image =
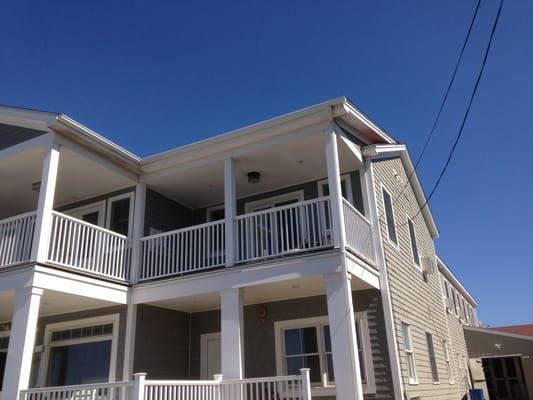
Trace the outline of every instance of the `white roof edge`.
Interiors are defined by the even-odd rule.
[[[464,326],[463,328],[470,331],[475,332],[490,334],[501,336],[504,336],[513,338],[529,340],[533,341],[533,337],[532,336],[522,335],[514,333],[506,332],[491,328],[483,328],[467,326]]]
[[[475,308],[479,305],[475,299],[464,286],[453,272],[449,266],[436,254],[437,265],[439,269],[445,276],[461,293]]]
[[[415,179],[409,179],[419,206],[423,208],[421,212],[432,236],[434,239],[439,237],[439,230],[430,208],[429,204],[425,205],[427,199],[421,183],[414,167],[406,145],[404,144],[376,144],[363,147],[363,154],[371,158],[390,155],[399,154],[405,169],[408,176],[412,175]]]

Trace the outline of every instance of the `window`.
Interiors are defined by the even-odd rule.
[[[353,193],[351,184],[350,175],[346,174],[340,176],[341,184],[341,191],[342,197],[349,201],[353,206]],[[318,181],[318,193],[320,197],[330,196],[329,189],[328,179]]]
[[[385,212],[386,222],[389,241],[398,247],[398,241],[394,216],[392,200],[391,196],[387,190],[384,187],[382,191],[383,196],[383,200]]]
[[[9,342],[9,332],[0,332],[0,392],[2,391],[3,379],[5,371],[5,367],[7,358],[7,354]]]
[[[222,220],[225,218],[225,209],[224,205],[218,205],[216,206],[208,207],[206,210],[206,218],[207,222]]]
[[[104,226],[105,205],[105,201],[98,202],[65,211],[68,215],[94,225]]]
[[[119,196],[109,199],[107,215],[107,225],[110,230],[126,236],[131,236],[132,231],[133,209],[132,198],[133,200],[133,193],[129,193],[124,195]]]
[[[311,368],[310,376],[313,386],[321,386],[328,387],[334,385],[335,377],[332,350],[328,317],[319,317],[276,322],[277,374],[298,375],[300,368]],[[365,393],[375,392],[375,385],[370,347],[370,340],[366,312],[355,314],[361,378]]]
[[[407,219],[409,234],[411,244],[413,260],[416,266],[420,267],[420,261],[417,244],[415,230],[414,224],[412,220],[411,220],[408,215]]]
[[[410,331],[410,327],[407,323],[402,323],[401,325],[403,341],[404,350],[406,357],[408,376],[410,384],[414,384],[418,383],[417,380],[416,367],[413,349],[411,340]]]
[[[433,341],[432,334],[428,332],[426,332],[426,338],[428,350],[429,359],[430,363],[433,382],[439,382],[438,370],[437,365]]]
[[[457,295],[454,289],[452,289],[452,294],[454,309],[456,316],[458,313]]]
[[[446,365],[448,374],[448,379],[450,384],[454,384],[453,373],[450,361],[448,348],[448,344],[446,340],[443,340],[442,343],[443,347],[443,351]]]
[[[42,382],[47,386],[59,386],[107,382],[114,380],[115,370],[118,318],[118,314],[109,316],[92,318],[46,325],[45,346],[46,351],[44,360],[45,370]]]

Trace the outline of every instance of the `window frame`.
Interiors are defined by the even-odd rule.
[[[416,359],[413,344],[411,332],[411,325],[405,322],[401,322],[402,342],[403,348],[406,358],[406,362],[408,379],[408,383],[412,385],[418,385],[418,376],[416,368]],[[405,346],[405,332],[407,332],[407,336],[410,348],[408,350]],[[411,377],[409,373],[409,369],[410,359],[412,360],[412,367],[413,377]],[[403,326],[407,328],[404,332]]]
[[[276,371],[278,376],[287,375],[286,369],[284,344],[284,337],[283,332],[288,329],[295,329],[313,327],[317,328],[318,352],[321,371],[322,382],[318,383],[312,383],[313,395],[330,395],[335,393],[335,383],[332,381],[324,382],[324,374],[327,373],[326,356],[324,334],[324,326],[330,325],[328,316],[314,317],[279,321],[275,321],[274,325],[275,329]],[[364,372],[366,383],[363,383],[363,393],[368,394],[376,393],[376,388],[369,329],[367,311],[354,312],[354,317],[357,324],[362,343],[358,343],[358,347],[362,349],[364,365]]]
[[[99,201],[88,204],[70,209],[64,211],[65,214],[77,219],[82,220],[81,215],[86,214],[93,212],[99,212],[98,222],[97,226],[105,227],[106,217],[106,201],[104,200]]]
[[[437,360],[435,347],[435,343],[433,339],[433,334],[430,330],[425,332],[426,344],[430,366],[431,376],[433,384],[440,384],[440,379]],[[433,363],[431,362],[433,358]]]
[[[448,340],[444,339],[442,339],[442,343],[444,354],[444,358],[447,369],[448,375],[448,383],[451,384],[455,384],[455,382],[453,374],[453,370],[451,362],[449,349],[448,346]]]
[[[411,247],[411,252],[412,260],[414,265],[418,270],[422,271],[420,252],[418,245],[418,242],[416,236],[416,227],[411,217],[406,213],[406,218],[407,230]],[[415,257],[414,251],[415,247],[418,260],[418,263]],[[413,234],[411,232],[410,226],[412,226]]]
[[[51,349],[57,347],[97,342],[111,340],[111,346],[110,363],[108,381],[113,383],[116,378],[116,372],[118,348],[118,342],[120,315],[117,313],[94,317],[46,324],[44,338],[43,342],[44,346],[44,352],[42,356],[38,380],[40,387],[46,387],[46,383],[49,365]],[[105,324],[113,324],[112,334],[108,335],[96,336],[56,341],[52,341],[52,336],[54,332],[71,329],[102,325]]]
[[[381,183],[381,195],[383,207],[383,212],[385,219],[385,225],[387,233],[387,239],[389,244],[399,251],[400,251],[399,239],[398,235],[398,231],[396,228],[396,217],[394,209],[393,198],[391,192],[387,189],[383,183]],[[385,191],[391,200],[392,225],[393,225],[397,243],[396,243],[391,239],[390,234],[389,227],[389,223],[386,210]]]
[[[257,209],[270,208],[275,208],[275,203],[279,202],[288,201],[296,199],[298,203],[304,201],[304,190],[298,190],[292,192],[276,195],[255,200],[251,201],[245,203],[245,212],[246,214],[257,211]]]
[[[0,338],[2,338],[6,337],[10,338],[10,330],[6,330],[4,331],[0,331]],[[0,353],[5,353],[7,358],[8,348],[9,346],[9,344],[7,348],[0,348]],[[2,382],[0,382],[0,396],[2,392],[1,387]],[[1,378],[3,381],[3,376],[0,376],[0,380]],[[7,359],[6,358],[6,363],[7,361]],[[5,371],[4,372],[5,374]]]
[[[353,195],[353,191],[350,173],[342,174],[340,176],[341,186],[343,181],[345,182],[346,192],[347,196],[346,200],[348,200],[351,205],[354,205]],[[318,197],[325,197],[324,192],[323,186],[329,183],[328,177],[327,178],[317,181]]]
[[[114,202],[126,199],[129,199],[129,204],[128,227],[128,232],[127,237],[132,237],[133,231],[134,206],[134,192],[130,192],[115,196],[107,198],[106,214],[106,220],[105,229],[111,230],[110,223],[111,225],[111,220],[112,206]]]

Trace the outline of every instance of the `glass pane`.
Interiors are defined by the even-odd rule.
[[[516,367],[515,366],[515,362],[514,358],[506,358],[505,361],[507,372],[507,376],[510,378],[517,377]]]
[[[2,390],[3,378],[5,370],[6,359],[7,357],[7,353],[3,352],[0,352],[0,391]]]
[[[333,362],[332,358],[332,354],[327,354],[326,356],[327,366],[328,381],[333,382],[335,380],[334,373]]]
[[[408,220],[409,234],[410,234],[411,244],[412,248],[413,258],[416,264],[419,265],[420,263],[417,245],[415,231],[413,222],[410,220]]]
[[[331,342],[329,325],[325,325],[327,326],[324,326],[324,333],[325,347],[325,351],[327,352],[331,352]]]
[[[111,341],[98,342],[56,347],[51,349],[47,381],[47,386],[58,386],[104,382],[108,380],[109,376],[111,345]]]
[[[311,382],[321,382],[321,378],[320,363],[318,354],[313,356],[308,356],[304,357],[304,367],[309,368],[310,368],[310,374]]]
[[[213,221],[221,220],[225,218],[225,212],[224,208],[220,209],[212,210],[210,212],[210,220]]]
[[[492,363],[494,372],[494,376],[497,378],[504,378],[503,370],[501,362],[501,360],[497,358],[493,359],[492,358]]]
[[[506,381],[504,380],[499,380],[496,382],[497,392],[499,397],[503,397],[502,398],[507,396],[507,390]]]
[[[301,357],[289,357],[291,358],[287,358],[287,374],[290,375],[296,375],[300,374],[300,369],[303,368],[303,358]]]
[[[310,327],[308,328],[304,328],[301,330],[303,347],[303,353],[305,354],[314,353],[318,353],[317,335],[317,331],[315,327]]]
[[[393,211],[392,200],[389,194],[385,191],[383,191],[384,206],[385,210],[389,238],[393,243],[397,244],[397,240],[396,229],[394,220],[393,215]]]
[[[99,216],[99,212],[97,211],[95,212],[93,212],[86,214],[83,215],[82,218],[83,221],[94,225],[98,225]]]
[[[402,323],[401,328],[402,326],[402,333],[404,348],[405,350],[409,350],[411,349],[410,342],[409,333],[409,329],[407,324]]]
[[[111,210],[110,225],[110,229],[115,232],[126,235],[128,234],[129,220],[130,198],[119,200],[112,202]]]
[[[342,196],[346,199],[348,199],[347,194],[346,181],[343,179],[341,179],[341,190]],[[323,196],[329,196],[329,185],[328,183],[324,183],[322,186],[322,190]]]
[[[300,329],[290,329],[285,331],[285,355],[294,355],[301,354]]]

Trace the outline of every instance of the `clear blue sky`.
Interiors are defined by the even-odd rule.
[[[476,1],[383,1],[321,1],[173,2],[128,2],[123,4],[101,1],[3,2],[0,29],[0,103],[63,112],[140,155],[151,154],[342,95],[349,97],[395,137],[408,145],[415,158],[419,153],[445,89],[473,11]],[[480,302],[480,318],[492,325],[533,322],[533,212],[533,2],[526,0],[506,0],[490,58],[461,144],[431,206],[442,233],[436,244],[440,253]],[[498,4],[497,0],[485,0],[453,94],[419,174],[427,190],[431,187],[451,145],[475,77]]]

